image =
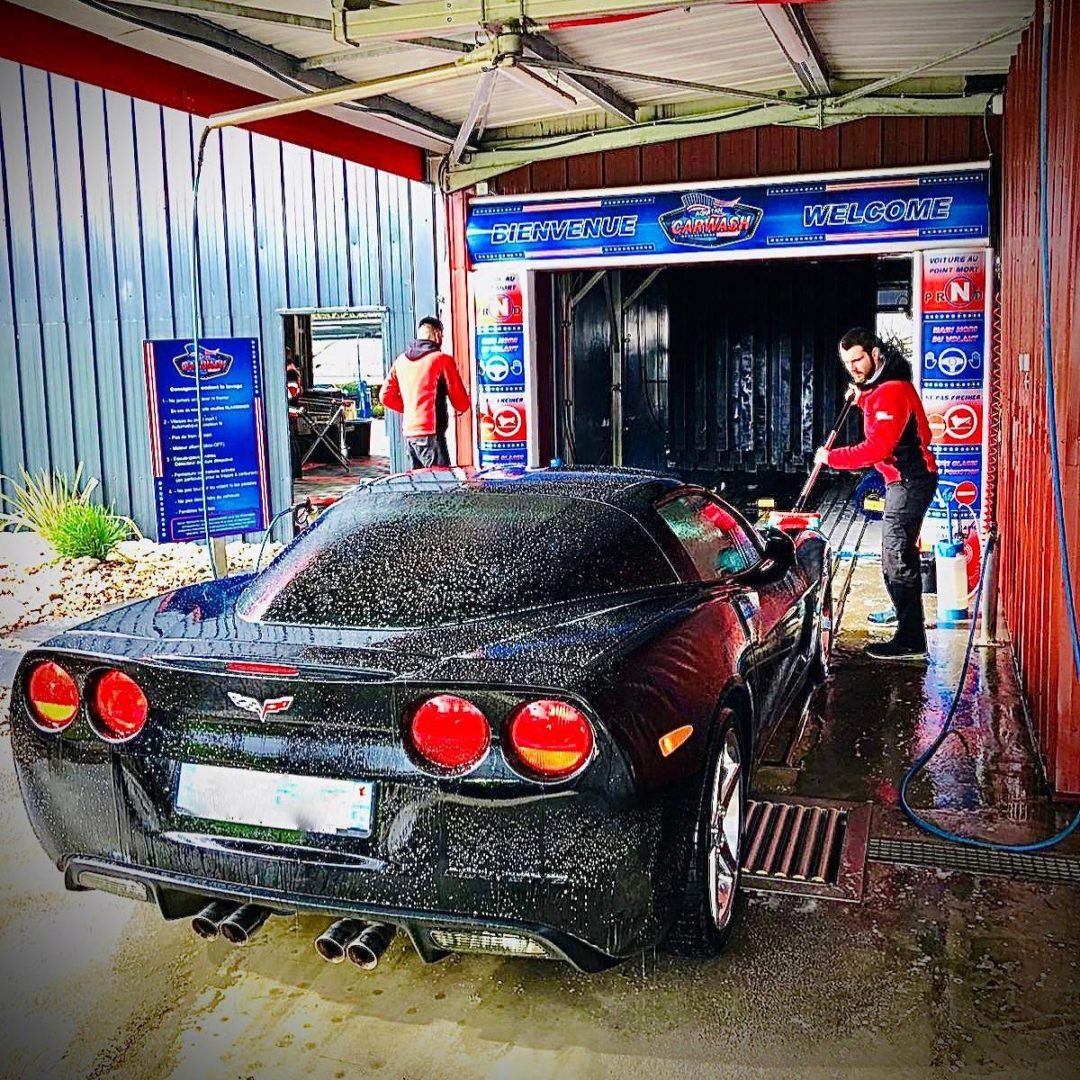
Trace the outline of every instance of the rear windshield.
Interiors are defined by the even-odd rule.
[[[351,627],[427,627],[482,618],[542,605],[652,587],[678,580],[660,548],[634,519],[613,507],[578,499],[544,496],[510,496],[482,492],[402,494],[373,490],[358,493],[329,511],[244,590],[239,609],[246,618],[274,622]]]

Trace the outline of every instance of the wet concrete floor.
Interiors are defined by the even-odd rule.
[[[164,924],[151,907],[96,893],[69,894],[35,842],[19,801],[7,738],[0,739],[0,812],[5,838],[0,854],[0,1017],[2,1075],[16,1077],[305,1077],[454,1078],[643,1077],[1077,1077],[1080,1069],[1080,889],[1026,883],[1000,877],[871,863],[862,905],[751,894],[738,938],[723,957],[703,963],[650,954],[600,976],[585,976],[559,964],[461,955],[428,968],[398,940],[374,974],[321,962],[311,945],[325,918],[273,919],[245,949],[197,940],[183,924]],[[934,633],[931,665],[872,665],[862,657],[866,609],[878,602],[876,568],[864,568],[848,608],[833,677],[814,703],[811,722],[796,754],[798,769],[763,771],[762,784],[808,796],[875,802],[873,835],[917,837],[896,809],[898,780],[917,751],[934,738],[959,668],[964,636],[956,631]],[[1023,723],[1007,650],[978,652],[971,679],[978,698],[958,711],[958,730],[911,793],[941,823],[1003,839],[1032,839],[1066,819],[1045,798]]]

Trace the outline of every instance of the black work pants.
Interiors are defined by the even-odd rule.
[[[921,570],[918,546],[918,539],[923,520],[937,488],[938,478],[937,473],[889,484],[886,489],[885,506],[882,522],[882,569],[886,588],[892,600],[897,616],[896,640],[912,647],[925,648],[926,641],[922,603]]]
[[[410,468],[415,469],[442,466],[446,467],[450,465],[449,454],[445,434],[440,433],[435,435],[411,437],[406,440],[410,461]]]

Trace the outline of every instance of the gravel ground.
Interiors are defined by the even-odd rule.
[[[110,559],[61,559],[34,533],[0,533],[0,639],[39,623],[88,618],[109,607],[132,600],[147,598],[182,586],[206,580],[211,576],[206,549],[202,544],[160,544],[144,539],[120,543]],[[236,542],[226,546],[230,573],[252,568],[258,555],[259,545]],[[282,546],[274,541],[268,545],[263,564]]]
[[[58,558],[48,544],[34,533],[0,532],[0,654],[18,654],[41,638],[41,628],[47,624],[66,625],[89,618],[109,608],[211,578],[206,547],[198,543],[159,544],[147,539],[122,542],[107,560]],[[239,572],[252,568],[259,554],[259,545],[236,542],[226,545],[229,572]],[[8,679],[0,678],[0,728],[7,724]],[[263,555],[264,566],[282,545],[270,541]]]

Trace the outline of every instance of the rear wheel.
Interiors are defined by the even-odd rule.
[[[697,819],[681,914],[667,938],[671,950],[684,955],[707,956],[718,953],[729,940],[741,914],[742,900],[739,890],[743,833],[745,820],[747,773],[735,714],[727,708],[721,714],[697,806]]]

